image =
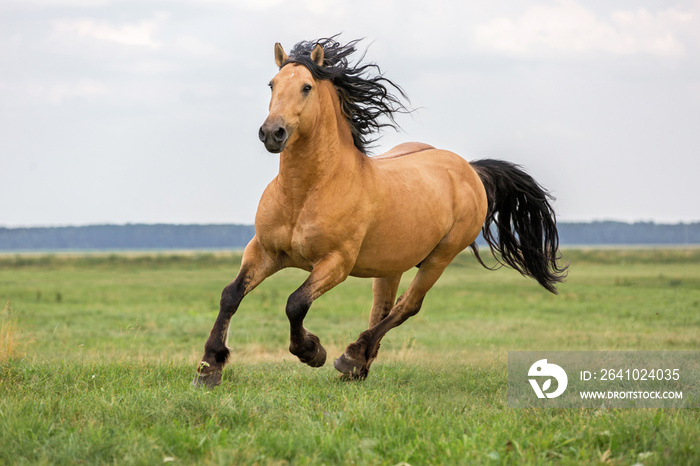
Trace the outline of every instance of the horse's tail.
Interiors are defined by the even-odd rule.
[[[556,294],[555,284],[562,282],[566,275],[567,266],[556,263],[561,257],[558,251],[559,242],[555,214],[550,201],[554,199],[550,194],[519,166],[505,161],[485,159],[469,162],[478,174],[486,190],[488,205],[486,219],[482,230],[483,236],[497,260],[510,266],[524,275],[534,279],[547,290]],[[478,249],[475,242],[471,247],[480,263],[486,267],[478,253]]]

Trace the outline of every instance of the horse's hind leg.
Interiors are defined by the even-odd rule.
[[[368,328],[375,326],[388,315],[395,303],[397,293],[401,278],[401,275],[396,275],[398,276],[374,278],[372,290],[373,292],[373,303],[369,319],[369,324]]]
[[[337,370],[352,378],[363,378],[367,376],[371,364],[377,354],[380,342],[386,333],[419,312],[425,295],[435,283],[445,269],[460,250],[456,248],[450,248],[447,244],[436,248],[422,263],[417,274],[406,292],[402,295],[384,318],[367,330],[361,333],[357,341],[349,345],[343,354],[335,361],[334,366]]]
[[[197,373],[193,382],[195,386],[205,385],[209,388],[212,388],[220,383],[223,368],[227,361],[230,351],[227,346],[228,333],[230,321],[237,310],[244,296],[251,291],[266,278],[280,269],[279,265],[272,260],[260,247],[256,238],[253,238],[244,251],[240,270],[235,280],[225,287],[221,295],[220,310],[209,337],[205,344],[204,356],[198,366]]]

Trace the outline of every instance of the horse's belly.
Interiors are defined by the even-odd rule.
[[[414,218],[404,218],[404,222],[393,222],[389,219],[377,229],[368,232],[362,245],[356,262],[351,274],[355,276],[369,277],[386,276],[393,276],[404,272],[416,266],[428,256],[449,232],[450,226],[448,221],[437,218],[428,219],[420,217]]]
[[[433,250],[429,250],[423,250],[421,254],[415,254],[415,250],[412,254],[407,254],[406,251],[398,251],[394,254],[383,254],[380,256],[372,254],[360,255],[351,272],[350,275],[357,277],[362,277],[366,278],[373,277],[386,277],[399,275],[416,266]]]

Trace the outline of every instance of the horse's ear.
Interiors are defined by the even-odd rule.
[[[310,55],[311,60],[315,62],[319,67],[323,67],[324,57],[324,52],[323,47],[319,44],[317,44],[311,53],[311,57]]]
[[[288,56],[284,50],[280,43],[276,43],[275,46],[274,50],[275,56],[275,61],[277,65],[277,66],[281,68],[284,63],[288,58]]]

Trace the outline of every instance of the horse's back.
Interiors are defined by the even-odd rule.
[[[445,168],[449,168],[450,172],[454,175],[462,174],[468,178],[472,179],[475,173],[467,161],[453,152],[437,148],[429,144],[418,142],[406,142],[398,145],[386,152],[370,158],[373,166],[382,172],[405,172],[419,170],[414,176],[421,178],[429,177],[431,171],[441,175],[445,174]]]
[[[466,160],[454,153],[421,143],[406,143],[398,146],[380,156],[370,158],[373,176],[371,201],[374,208],[374,220],[367,232],[361,255],[358,260],[356,273],[366,268],[368,272],[359,275],[372,276],[369,271],[381,261],[381,267],[394,271],[403,271],[419,263],[440,243],[449,243],[456,253],[471,244],[477,236],[486,215],[486,194],[478,175]]]
[[[435,147],[428,144],[423,143],[419,142],[406,142],[398,145],[386,152],[371,158],[374,160],[379,160],[397,158],[403,156],[427,150],[436,149]]]
[[[428,144],[417,142],[409,142],[398,145],[384,153],[370,158],[373,166],[381,177],[387,181],[385,178],[395,178],[403,184],[411,182],[416,184],[416,188],[420,189],[431,181],[443,184],[446,177],[458,182],[477,186],[481,184],[477,174],[466,160],[453,152],[436,148]]]

